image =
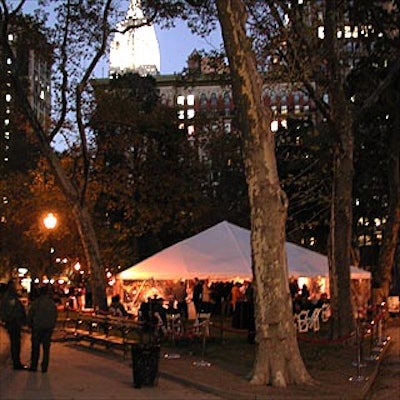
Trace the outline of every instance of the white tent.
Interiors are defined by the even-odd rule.
[[[123,280],[140,280],[152,278],[158,280],[192,279],[196,276],[200,279],[229,280],[237,278],[252,279],[250,239],[249,231],[224,221],[202,232],[165,249],[128,269],[121,272],[118,277]]]
[[[219,280],[252,279],[251,260],[250,231],[225,221],[163,250],[135,265],[121,272],[117,278],[124,280],[143,280],[148,279],[163,280],[192,279],[196,277],[203,279]],[[287,241],[286,246],[288,261],[289,276],[306,277],[328,276],[329,272],[327,257]],[[351,277],[357,279],[370,279],[370,273],[359,268],[351,267]]]

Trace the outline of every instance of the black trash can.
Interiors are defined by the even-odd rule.
[[[133,386],[138,389],[144,385],[149,386],[154,386],[158,377],[158,368],[160,353],[160,345],[154,344],[135,344],[131,346],[132,359],[133,377]]]

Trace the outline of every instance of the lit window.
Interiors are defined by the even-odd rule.
[[[187,118],[190,119],[194,118],[195,114],[195,110],[193,109],[188,109],[187,112]]]
[[[11,33],[9,33],[8,36],[8,41],[10,41],[10,42],[14,40],[14,35]]]
[[[288,112],[288,107],[286,105],[282,105],[281,108],[281,114],[287,114]]]
[[[41,90],[40,93],[40,99],[44,100],[45,96],[44,90]]]
[[[178,110],[177,116],[178,114],[178,119],[184,120],[183,119],[185,118],[184,111],[185,110],[180,110],[179,112]]]
[[[281,126],[286,129],[287,129],[288,126],[286,118],[285,120],[284,118],[281,122]]]
[[[325,27],[321,26],[319,28],[318,26],[317,37],[320,39],[324,39],[324,28]]]
[[[183,123],[181,123],[178,125],[178,129],[183,130],[185,128],[185,124]]]
[[[225,133],[231,133],[231,123],[229,122],[225,122],[224,125],[224,129]]]
[[[6,60],[7,64],[7,65],[11,65],[12,63],[12,62],[11,58],[7,58],[7,62]]]
[[[188,125],[187,131],[189,136],[192,136],[193,135],[195,130],[194,129],[194,125],[190,125],[189,127]]]
[[[4,122],[5,126],[8,126],[10,121],[9,119],[5,119]]]
[[[6,100],[6,102],[10,102],[12,98],[11,94],[6,94],[5,98]]]
[[[195,102],[195,98],[193,94],[189,95],[187,97],[187,103],[189,106],[193,106]]]
[[[278,121],[275,120],[271,122],[271,131],[273,132],[277,132],[278,130],[279,125]]]
[[[184,105],[185,103],[185,97],[181,95],[177,97],[177,104],[180,105]]]

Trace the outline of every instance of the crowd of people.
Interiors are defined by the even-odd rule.
[[[292,300],[293,309],[293,313],[296,314],[303,310],[313,311],[316,308],[321,308],[324,303],[329,303],[328,295],[325,293],[321,293],[318,298],[311,298],[310,291],[306,284],[303,284],[301,288],[299,287],[297,279],[291,279],[289,283],[289,288]]]
[[[49,365],[50,355],[51,338],[56,324],[57,316],[57,309],[55,301],[52,297],[49,285],[43,285],[38,288],[36,295],[32,297],[27,311],[19,296],[16,286],[15,280],[10,280],[4,288],[0,298],[0,318],[4,324],[9,336],[11,357],[14,370],[28,370],[32,372],[36,372],[38,368],[41,347],[42,348],[41,371],[46,374]],[[23,326],[29,326],[31,337],[31,357],[29,366],[21,362],[21,337]]]

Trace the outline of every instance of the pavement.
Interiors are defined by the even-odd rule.
[[[245,375],[223,365],[201,357],[186,354],[177,358],[161,349],[159,368],[159,376],[154,386],[143,386],[139,389],[133,387],[132,363],[130,357],[123,359],[121,353],[90,348],[72,342],[57,340],[57,333],[51,348],[51,358],[48,373],[21,371],[12,370],[9,355],[8,336],[0,325],[0,400],[114,400],[136,399],[141,400],[168,400],[199,399],[203,400],[220,399],[250,400],[277,399],[305,400],[309,399],[330,400],[365,400],[378,375],[380,364],[388,355],[400,364],[400,323],[387,327],[387,334],[391,339],[382,349],[379,360],[372,362],[359,373],[361,369],[354,369],[353,380],[349,380],[347,371],[334,382],[320,382],[311,387],[296,386],[284,389],[251,385]],[[23,339],[22,360],[28,363],[30,347],[29,335],[25,334]]]

